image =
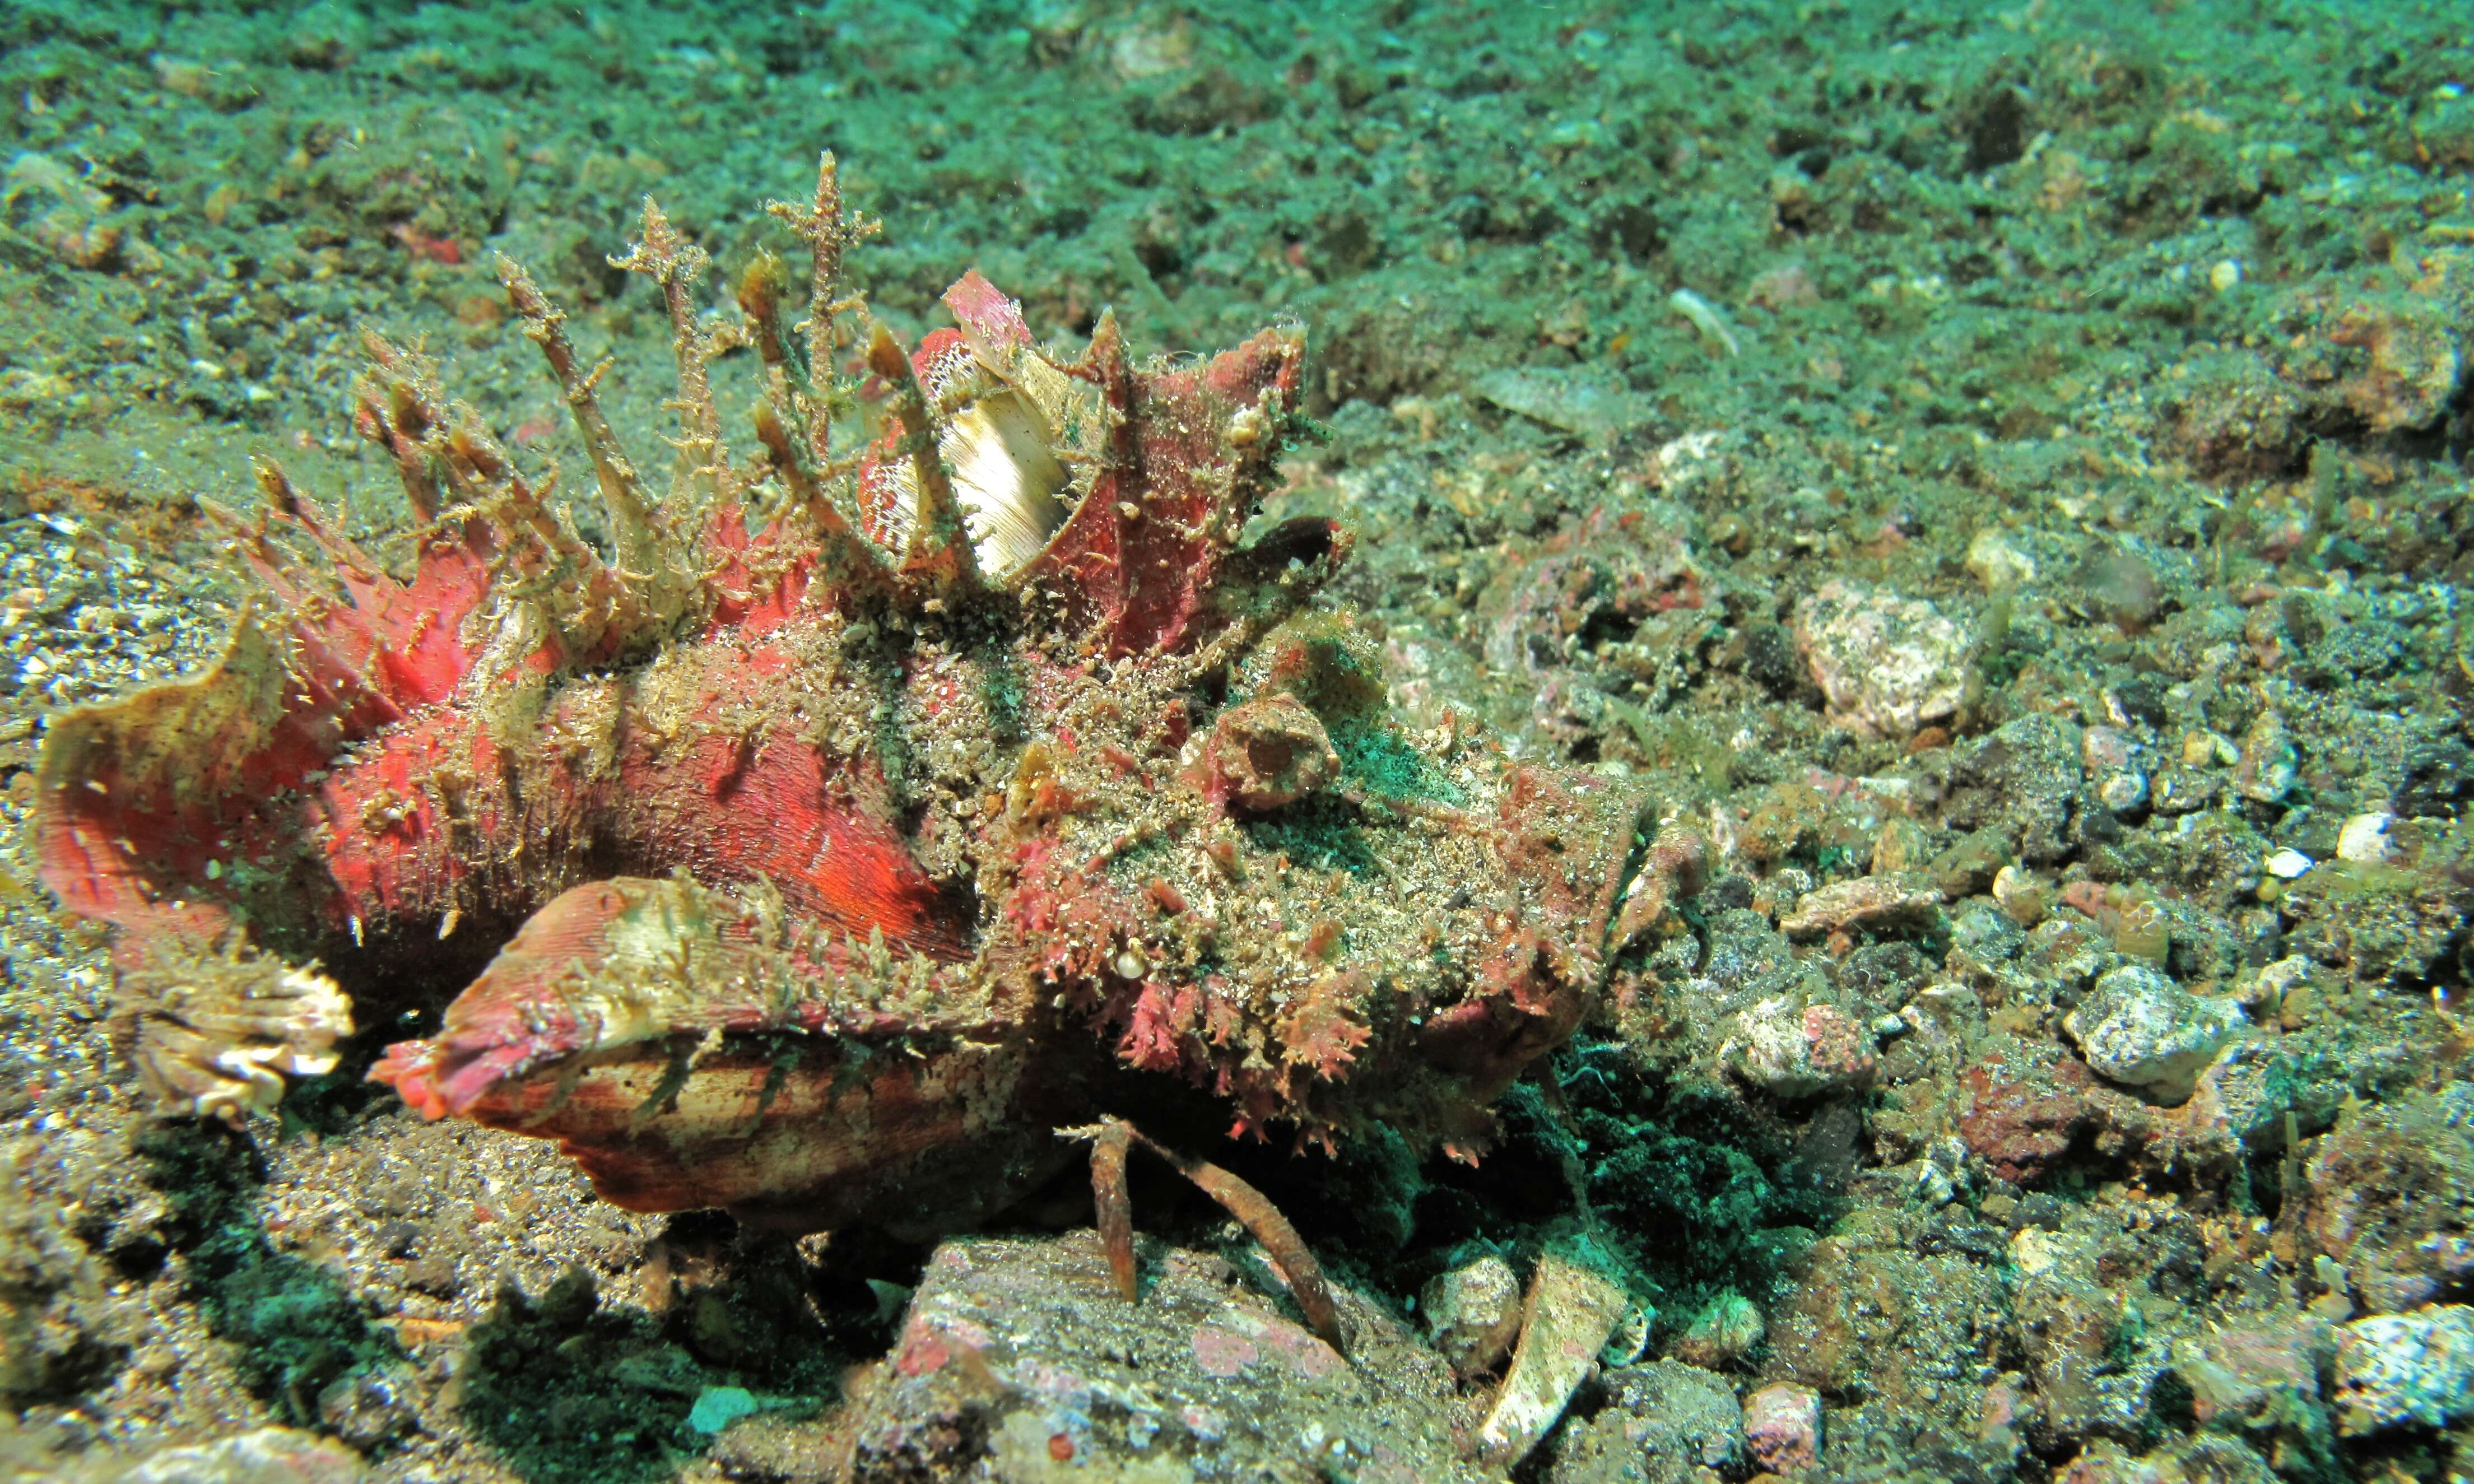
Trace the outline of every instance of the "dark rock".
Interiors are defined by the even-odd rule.
[[[1782,982],[1801,978],[1801,969],[1784,937],[1774,929],[1767,918],[1748,908],[1720,912],[1709,922],[1709,946],[1702,971],[1732,995],[1757,993],[1774,989]]]
[[[1903,1001],[1913,985],[1921,981],[1929,967],[1920,950],[1910,942],[1893,941],[1858,947],[1838,963],[1835,978],[1840,987],[1870,1002],[1893,1006]]]
[[[1084,1230],[1055,1240],[974,1238],[947,1242],[932,1256],[880,1378],[855,1414],[855,1482],[960,1477],[982,1469],[1004,1477],[1038,1477],[1062,1463],[1119,1477],[1355,1474],[1379,1464],[1384,1474],[1443,1481],[1483,1476],[1453,1446],[1450,1375],[1442,1358],[1370,1302],[1340,1293],[1351,1353],[1346,1360],[1213,1256],[1176,1249],[1145,1265],[1143,1301],[1129,1305],[1117,1296],[1096,1235]]]
[[[2452,736],[2416,746],[2407,754],[2404,774],[2392,801],[2393,812],[2407,817],[2447,817],[2455,815],[2474,792],[2474,750]]]
[[[1692,1484],[1712,1470],[1732,1475],[1741,1463],[1741,1410],[1732,1385],[1721,1376],[1679,1361],[1664,1359],[1608,1372],[1600,1380],[1608,1404],[1588,1422],[1568,1424],[1557,1445],[1548,1478],[1552,1484]]]
[[[1953,764],[1944,821],[1954,829],[1997,829],[2027,863],[2041,864],[2060,860],[2067,852],[2065,830],[2084,777],[2075,729],[2055,718],[2039,714],[2009,722],[1967,749]]]

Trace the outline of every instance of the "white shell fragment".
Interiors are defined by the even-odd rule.
[[[1079,501],[1071,471],[1056,450],[1074,443],[1059,422],[1070,422],[1090,393],[1032,355],[1016,356],[1008,367],[992,366],[969,346],[957,345],[938,356],[922,377],[923,391],[943,413],[938,444],[981,572],[1001,578],[1020,571],[1041,552]],[[905,460],[889,464],[885,471],[898,493],[883,513],[886,542],[896,552],[907,548],[915,527],[918,499],[915,470]],[[1089,409],[1080,407],[1081,421],[1090,423]]]
[[[2389,858],[2391,847],[2389,832],[2395,819],[2388,813],[2368,813],[2348,817],[2341,828],[2337,848],[2338,858],[2350,863],[2382,863]]]
[[[1541,1257],[1529,1286],[1521,1333],[1510,1371],[1479,1433],[1487,1459],[1506,1468],[1525,1456],[1560,1418],[1573,1394],[1587,1377],[1632,1306],[1625,1290],[1606,1275],[1552,1253]]]

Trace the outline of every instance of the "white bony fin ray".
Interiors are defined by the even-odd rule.
[[[1057,497],[1069,482],[1068,471],[1054,455],[1043,419],[1022,395],[1005,389],[979,400],[956,417],[940,442],[982,572],[1002,575],[1015,571],[1036,556],[1071,512]]]
[[[1000,387],[954,411],[939,438],[938,451],[948,468],[981,571],[998,578],[1014,572],[1037,555],[1072,511],[1060,496],[1068,491],[1070,473],[1054,454],[1046,422],[1030,401],[1012,389]],[[908,548],[918,505],[915,474],[907,464],[888,469],[899,496],[884,513],[885,538],[893,550]]]

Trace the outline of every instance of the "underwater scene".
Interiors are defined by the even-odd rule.
[[[2474,13],[2459,0],[1751,0],[1710,6],[1380,0],[838,0],[785,5],[4,0],[0,36],[0,1484],[2437,1484],[2474,1469]]]

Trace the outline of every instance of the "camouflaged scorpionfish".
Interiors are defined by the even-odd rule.
[[[1484,1146],[1492,1098],[1577,1024],[1599,985],[1638,803],[1599,779],[1523,766],[1462,736],[1410,737],[1392,719],[1373,650],[1343,619],[1307,608],[1347,545],[1329,522],[1300,520],[1241,542],[1295,419],[1303,333],[1277,327],[1206,361],[1134,363],[1108,317],[1070,362],[1034,346],[1017,306],[973,273],[945,296],[956,322],[907,354],[841,291],[841,258],[864,229],[842,211],[829,156],[814,207],[776,205],[815,260],[804,322],[785,324],[781,263],[762,257],[739,285],[740,321],[712,329],[692,295],[706,259],[650,205],[628,266],[660,286],[676,334],[681,452],[666,498],[619,451],[555,311],[515,264],[499,264],[512,304],[562,386],[594,468],[611,549],[593,547],[418,357],[373,337],[355,425],[392,456],[422,524],[409,578],[383,572],[269,466],[266,510],[239,540],[262,589],[211,670],[57,718],[39,776],[43,877],[73,911],[113,922],[140,1068],[171,1107],[231,1116],[271,1107],[290,1077],[329,1069],[352,1018],[432,1008],[477,968],[430,1038],[394,1044],[372,1071],[420,1111],[560,1140],[610,1201],[643,1211],[716,1206],[775,1226],[931,1229],[974,1222],[1062,1166],[1057,1125],[1214,1099],[1236,1130],[1327,1144],[1374,1119],[1464,1156]],[[706,373],[718,353],[750,348],[763,374],[753,453],[727,448]],[[887,407],[878,439],[847,456],[830,445],[861,401],[852,345]]]

